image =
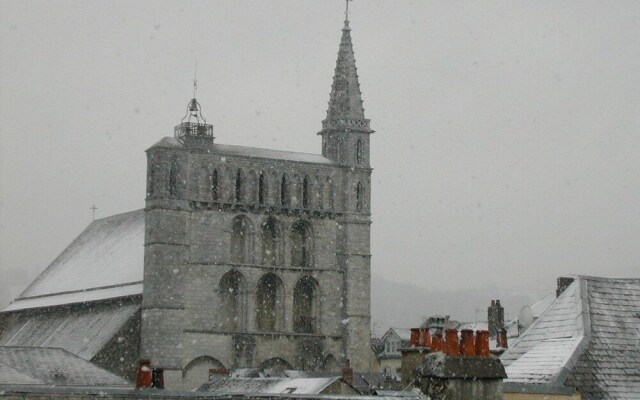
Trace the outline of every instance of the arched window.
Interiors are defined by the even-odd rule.
[[[292,225],[290,234],[291,248],[291,263],[293,266],[306,267],[310,267],[312,264],[312,254],[311,250],[312,246],[312,237],[310,225],[303,221],[297,221]]]
[[[333,183],[331,178],[327,178],[324,187],[325,192],[324,196],[325,198],[324,202],[325,204],[325,208],[329,210],[333,209],[334,205],[334,194]]]
[[[364,161],[364,146],[363,141],[362,139],[358,139],[356,145],[356,159],[358,164],[362,164]]]
[[[309,208],[310,201],[309,184],[309,180],[308,176],[305,176],[303,180],[302,187],[302,207],[305,208]]]
[[[219,324],[220,329],[227,331],[243,331],[246,327],[246,301],[247,297],[246,280],[240,272],[233,270],[225,274],[222,278],[219,285],[220,304],[219,315],[220,319]]]
[[[236,173],[235,186],[235,202],[239,204],[242,200],[243,196],[242,197],[243,191],[243,179],[242,172],[239,168]]]
[[[289,204],[289,197],[288,180],[286,176],[287,175],[283,175],[281,179],[280,192],[280,202],[282,206],[288,206]]]
[[[258,201],[261,205],[265,203],[265,177],[263,172],[259,172],[258,189]]]
[[[200,356],[188,363],[183,372],[184,383],[187,389],[195,389],[199,387],[210,380],[210,372],[214,371],[215,372],[219,371],[221,374],[227,371],[222,363],[218,360],[209,356]]]
[[[214,169],[210,177],[210,183],[212,195],[212,200],[216,202],[219,198],[219,174],[217,169]]]
[[[364,188],[362,183],[358,182],[356,186],[356,210],[361,213],[364,209]]]
[[[283,329],[284,321],[284,288],[281,279],[272,273],[268,273],[259,280],[256,291],[256,326],[258,330],[265,331],[275,331]]]
[[[169,174],[169,197],[173,197],[177,196],[178,174],[178,165],[177,160],[173,159],[171,163]]]
[[[232,263],[251,263],[252,246],[251,223],[245,216],[237,216],[232,221],[230,258]]]
[[[290,370],[294,369],[292,365],[284,359],[278,357],[276,358],[272,358],[267,360],[263,362],[259,365],[259,369],[267,369],[271,370],[280,371]]]
[[[306,276],[298,281],[294,289],[293,322],[293,328],[294,332],[303,333],[316,333],[319,325],[318,316],[319,307],[318,284],[312,277]]]
[[[281,245],[281,231],[280,226],[277,220],[273,218],[269,218],[262,224],[261,231],[262,257],[262,262],[264,265],[273,266],[281,264],[281,255],[280,251]]]

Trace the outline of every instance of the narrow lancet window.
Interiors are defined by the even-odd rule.
[[[239,204],[242,200],[242,192],[243,188],[242,186],[243,184],[242,173],[240,169],[239,168],[236,175],[235,186],[235,202]]]
[[[287,206],[289,205],[288,186],[288,181],[286,175],[283,175],[281,179],[280,192],[280,201],[282,206]]]
[[[306,175],[303,180],[302,191],[302,207],[306,209],[307,208],[309,208],[309,179]]]
[[[171,197],[175,197],[177,196],[178,174],[178,165],[176,160],[172,160],[169,173],[169,196]]]
[[[362,182],[358,182],[356,188],[356,210],[361,213],[364,209],[364,190]]]
[[[265,203],[265,180],[264,173],[260,172],[259,176],[258,189],[258,201],[261,205]]]
[[[364,152],[363,145],[364,147],[363,141],[362,139],[358,139],[356,147],[356,159],[358,164],[360,164],[364,163]]]

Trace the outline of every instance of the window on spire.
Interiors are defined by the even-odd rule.
[[[364,163],[364,146],[363,141],[362,139],[358,139],[356,146],[356,159],[358,164],[360,164]]]
[[[358,182],[356,186],[356,209],[358,212],[362,212],[364,208],[364,190],[362,182]]]

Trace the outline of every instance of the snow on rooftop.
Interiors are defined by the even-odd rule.
[[[213,381],[205,385],[199,390],[218,395],[241,394],[318,394],[333,383],[341,378],[335,377],[311,378],[224,378]]]
[[[4,311],[62,304],[126,296],[142,292],[141,282],[143,278],[144,242],[144,210],[138,210],[97,220],[91,223],[31,284]]]
[[[37,310],[33,312],[24,312],[12,316],[11,323],[6,325],[0,333],[0,346],[54,347],[64,349],[75,355],[89,361],[96,356],[134,315],[140,308],[139,300],[128,300],[124,302],[114,302],[95,304],[90,306],[59,308],[55,310]]]
[[[306,153],[277,150],[245,146],[218,144],[213,144],[210,151],[213,154],[245,157],[281,160],[307,163],[324,164],[332,164],[331,160],[319,154]],[[150,148],[162,147],[171,148],[184,146],[178,140],[172,137],[165,137]]]
[[[80,358],[64,350],[56,348],[9,347],[0,347],[0,364],[8,365],[12,369],[41,383],[65,386],[84,386],[103,385],[124,387],[130,385],[127,381]],[[0,382],[8,378],[0,376]]]

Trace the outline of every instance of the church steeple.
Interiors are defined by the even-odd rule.
[[[323,122],[323,129],[343,129],[345,128],[369,131],[369,120],[365,119],[363,105],[351,37],[351,29],[349,25],[349,20],[345,19],[336,65],[327,113],[327,117]]]
[[[348,17],[348,14],[342,29],[342,33],[328,107],[326,119],[322,121],[322,130],[318,133],[323,136],[323,145],[322,152],[324,156],[339,164],[369,166],[369,134],[373,133],[370,127],[370,120],[365,118],[362,97],[358,77]]]

